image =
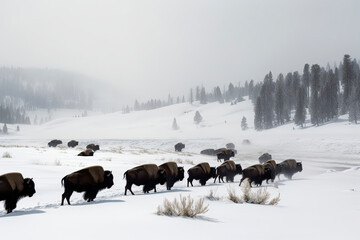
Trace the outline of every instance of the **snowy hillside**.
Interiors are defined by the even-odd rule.
[[[258,132],[253,129],[253,106],[248,99],[235,105],[214,103],[204,105],[184,103],[149,111],[132,112],[128,114],[116,113],[77,118],[71,116],[58,118],[39,126],[20,125],[20,132],[10,131],[10,135],[0,135],[0,164],[1,174],[14,171],[21,172],[26,177],[34,177],[37,193],[31,198],[21,199],[13,213],[7,214],[0,206],[0,223],[3,239],[10,238],[17,231],[15,239],[46,239],[50,237],[54,239],[103,238],[136,238],[167,239],[171,233],[172,239],[202,238],[213,239],[233,237],[251,239],[337,239],[345,235],[351,239],[358,239],[356,219],[360,212],[360,125],[349,124],[344,115],[334,122],[318,127],[309,126],[302,130],[291,123],[274,129]],[[262,185],[275,197],[280,193],[280,203],[276,206],[269,206],[246,204],[235,204],[226,199],[228,189],[233,189],[240,194],[239,181],[242,176],[236,176],[234,183],[215,183],[210,179],[203,188],[196,180],[193,188],[186,187],[187,173],[183,182],[177,182],[171,191],[160,185],[157,193],[143,194],[141,187],[133,186],[134,196],[124,196],[125,181],[122,176],[126,170],[145,163],[161,164],[167,161],[175,161],[186,170],[196,164],[206,161],[213,167],[220,165],[213,156],[199,155],[200,151],[207,148],[220,148],[233,141],[238,152],[233,160],[244,168],[257,163],[257,157],[268,151],[277,162],[292,158],[302,162],[304,170],[294,175],[293,180],[288,180],[282,177],[274,183]],[[113,171],[115,184],[112,188],[101,191],[93,203],[85,203],[80,193],[74,193],[71,198],[72,206],[59,206],[63,189],[60,183],[62,177],[81,168],[92,165],[101,165],[106,169]],[[198,199],[209,194],[211,189],[224,198],[218,201],[204,200],[210,211],[195,219],[159,216],[154,213],[165,197],[170,200],[190,194],[193,198]],[[100,150],[92,157],[87,158],[75,156],[89,143],[100,144]],[[61,139],[64,145],[50,149],[46,144],[52,139]],[[174,152],[173,145],[181,141],[186,145],[182,153]],[[81,142],[75,149],[70,149],[65,145],[71,138]],[[198,110],[204,119],[199,125],[194,124],[193,118]],[[241,131],[241,120],[245,116],[250,129]],[[172,130],[172,122],[175,117],[180,129]],[[243,140],[249,140],[251,144],[243,144]],[[11,158],[1,157],[7,152]],[[21,231],[16,230],[21,224]],[[8,128],[15,129],[15,125]]]

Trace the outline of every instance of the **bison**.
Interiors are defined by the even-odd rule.
[[[268,183],[268,181],[270,178],[273,183],[275,178],[275,177],[278,173],[278,169],[276,162],[273,160],[268,160],[263,164],[264,168],[264,169],[268,169],[267,174],[265,176],[266,183]]]
[[[69,147],[73,148],[79,144],[79,142],[74,140],[72,140],[67,143],[68,147]]]
[[[90,149],[94,151],[94,152],[98,150],[100,150],[99,145],[92,144],[88,144],[86,147],[86,149]]]
[[[292,177],[295,173],[300,172],[303,170],[301,162],[298,162],[294,159],[289,159],[285,160],[279,164],[281,169],[279,172],[279,176],[280,174],[280,173],[285,175],[288,179],[292,179]]]
[[[265,163],[267,161],[272,159],[272,157],[269,153],[265,153],[261,155],[258,159],[261,164]]]
[[[54,139],[56,140],[51,140],[48,144],[49,147],[55,147],[60,144],[62,144],[62,141],[60,140],[58,140]]]
[[[185,144],[184,144],[180,142],[181,143],[177,143],[174,147],[175,147],[175,151],[181,152],[184,147],[185,149]]]
[[[64,199],[66,198],[68,204],[70,205],[70,197],[74,191],[79,192],[85,192],[83,196],[84,200],[88,202],[93,201],[96,197],[98,192],[106,188],[111,188],[113,185],[113,175],[111,171],[105,170],[100,166],[91,166],[67,175],[61,180],[62,186],[64,186],[64,193],[62,194],[62,198],[61,205],[65,204],[64,203]]]
[[[189,187],[189,183],[193,186],[192,182],[194,179],[199,181],[201,185],[205,185],[207,180],[208,180],[211,178],[215,178],[216,176],[216,170],[214,167],[210,167],[210,166],[207,162],[203,162],[193,167],[188,170],[188,174],[189,176],[187,180],[187,187]]]
[[[224,149],[226,150],[221,151],[223,152],[217,153],[217,160],[221,162],[221,159],[225,159],[223,160],[226,161],[230,159],[230,157],[234,157],[234,155],[235,155],[233,150],[229,149]]]
[[[226,146],[226,148],[231,149],[235,149],[235,147],[234,143],[227,143]]]
[[[11,213],[16,207],[17,203],[19,199],[27,196],[32,197],[36,193],[35,188],[35,184],[32,178],[23,178],[22,174],[16,172],[14,173],[8,173],[0,176],[0,201],[5,201],[4,206],[7,213]]]
[[[219,184],[221,179],[222,182],[224,182],[223,178],[225,175],[227,183],[228,181],[233,182],[234,180],[234,176],[237,174],[241,174],[242,172],[242,168],[240,164],[235,164],[235,162],[230,160],[228,161],[226,161],[216,168],[216,176],[214,182],[214,183],[216,182],[216,178],[219,177]]]
[[[160,165],[159,168],[160,169],[164,170],[166,173],[166,184],[167,190],[171,190],[175,182],[184,180],[184,168],[182,167],[178,167],[176,163],[174,162],[167,162],[165,163]]]
[[[156,184],[160,184],[163,185],[166,181],[166,171],[162,169],[160,169],[157,165],[153,164],[144,164],[131,169],[126,171],[124,174],[124,178],[126,177],[125,195],[126,195],[128,189],[130,191],[133,196],[134,194],[131,189],[132,184],[134,184],[138,186],[143,185],[144,185],[143,190],[144,193],[149,193],[150,190],[154,189],[154,192],[156,192]]]
[[[203,150],[199,153],[201,154],[213,156],[215,155],[215,149],[206,149],[204,150]]]
[[[94,154],[93,150],[89,149],[85,149],[87,150],[81,152],[76,156],[93,156]]]
[[[265,180],[265,175],[266,177],[269,173],[269,169],[265,169],[263,165],[259,164],[256,164],[242,170],[242,178],[239,185],[240,186],[244,179],[248,178],[250,186],[253,181],[257,186],[261,186],[262,185],[262,181]]]

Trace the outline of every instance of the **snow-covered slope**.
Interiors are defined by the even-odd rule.
[[[9,135],[0,135],[0,174],[15,171],[22,172],[25,177],[34,177],[37,192],[33,197],[20,200],[13,214],[7,214],[0,206],[0,225],[2,238],[58,239],[99,238],[136,238],[166,239],[203,238],[212,239],[233,237],[251,239],[336,239],[346,236],[351,239],[357,239],[356,219],[360,212],[360,126],[346,122],[346,116],[320,127],[309,126],[302,130],[291,123],[274,129],[258,132],[253,129],[253,109],[249,100],[234,105],[214,103],[204,105],[183,103],[150,111],[141,111],[128,114],[116,113],[79,118],[69,117],[58,118],[39,126],[20,126],[20,132],[11,131]],[[257,159],[263,152],[269,152],[277,162],[290,158],[302,161],[304,170],[294,176],[293,180],[280,179],[270,184],[263,185],[274,197],[280,194],[281,199],[278,206],[265,206],[246,204],[235,204],[225,199],[229,187],[240,193],[239,182],[240,176],[235,177],[235,183],[220,184],[209,181],[203,188],[197,182],[193,188],[186,188],[186,180],[176,183],[172,191],[166,191],[164,186],[158,186],[158,193],[142,194],[142,187],[132,186],[136,196],[124,196],[125,181],[122,176],[126,170],[144,163],[160,164],[166,161],[175,161],[187,170],[195,164],[206,161],[212,166],[219,166],[215,157],[199,155],[201,149],[223,147],[230,142],[234,142],[238,153],[233,160],[245,167],[258,163]],[[98,164],[113,171],[115,185],[110,189],[101,191],[93,203],[84,203],[80,194],[74,193],[71,199],[73,206],[59,206],[63,190],[60,181],[63,176],[84,167]],[[197,199],[209,194],[211,189],[224,198],[218,201],[205,200],[210,210],[201,217],[193,219],[158,216],[154,213],[165,197],[171,200],[188,194]],[[101,149],[93,157],[87,158],[75,156],[90,142],[99,143]],[[55,138],[64,141],[63,147],[47,148],[47,142]],[[71,149],[66,148],[66,142],[72,139],[80,140],[79,148]],[[186,146],[182,153],[174,152],[173,145],[181,140]],[[204,119],[199,125],[194,124],[193,118],[198,110]],[[250,128],[242,132],[240,124],[244,115]],[[172,130],[172,122],[175,117],[180,129]],[[12,158],[1,158],[6,151]],[[246,138],[251,144],[242,144]]]

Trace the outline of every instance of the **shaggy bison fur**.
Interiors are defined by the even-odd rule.
[[[58,140],[54,139],[56,140],[51,140],[48,144],[49,147],[55,147],[60,144],[62,144],[62,141],[60,140]]]
[[[65,189],[63,195],[62,193],[62,198],[61,205],[65,204],[64,203],[64,199],[66,198],[68,204],[70,205],[70,197],[74,191],[79,192],[85,192],[83,196],[84,200],[89,202],[94,200],[96,197],[98,192],[106,188],[111,188],[113,185],[113,175],[111,171],[105,170],[100,166],[91,166],[67,175],[63,178],[62,178],[61,182]]]
[[[271,180],[273,183],[275,178],[275,177],[277,174],[277,165],[275,161],[273,160],[269,160],[267,161],[263,164],[264,168],[264,169],[268,169],[267,174],[266,172],[265,177],[266,183],[268,183],[268,180],[272,179]]]
[[[175,151],[181,152],[184,147],[185,149],[185,144],[184,144],[180,142],[181,143],[177,143],[174,147],[175,147]]]
[[[295,173],[300,172],[303,170],[301,162],[298,162],[294,159],[289,159],[284,161],[279,164],[280,166],[281,171],[278,173],[284,174],[288,179],[292,179],[292,177]]]
[[[213,156],[215,155],[215,149],[206,149],[204,150],[203,150],[199,153],[201,154]]]
[[[100,150],[99,145],[92,144],[88,144],[86,147],[86,149],[90,149],[94,151],[94,152],[98,150]]]
[[[94,154],[93,150],[89,149],[86,149],[86,150],[79,153],[78,156],[93,156]]]
[[[250,186],[253,181],[257,186],[261,186],[262,185],[262,181],[265,180],[265,175],[266,177],[268,173],[269,175],[269,169],[265,169],[263,165],[259,164],[256,164],[242,170],[242,178],[239,185],[240,186],[244,179],[248,178]]]
[[[79,144],[79,142],[74,140],[72,140],[67,143],[68,147],[69,147],[73,148]]]
[[[0,176],[0,201],[5,201],[4,206],[7,213],[11,213],[16,207],[19,199],[27,196],[32,197],[36,193],[35,189],[35,185],[33,180],[29,178],[24,179],[21,173],[15,173],[8,173]]]
[[[217,176],[220,184],[220,179],[223,183],[224,182],[223,177],[226,177],[226,182],[233,182],[234,180],[235,175],[243,173],[242,172],[242,168],[240,164],[235,164],[235,162],[230,160],[228,161],[226,161],[216,168],[216,176],[214,182],[215,183]]]
[[[166,171],[162,169],[160,169],[157,165],[153,164],[144,164],[131,169],[126,171],[124,174],[124,178],[126,177],[125,195],[126,195],[128,189],[130,191],[133,196],[134,194],[131,189],[132,184],[134,184],[138,186],[143,185],[143,192],[148,194],[150,190],[154,189],[154,192],[156,192],[156,185],[159,184],[163,185],[166,181]]]
[[[188,170],[188,174],[189,176],[187,180],[187,185],[189,188],[189,183],[193,186],[192,182],[194,179],[199,181],[201,185],[205,185],[207,180],[208,180],[211,178],[215,178],[216,176],[216,170],[214,167],[210,167],[210,166],[208,163],[204,162],[205,163],[201,163],[193,167]]]
[[[166,173],[166,184],[167,190],[171,190],[175,182],[180,181],[182,181],[184,178],[184,168],[182,167],[178,167],[176,163],[174,162],[167,162],[165,163],[160,165],[159,168],[160,169],[165,171]]]
[[[233,150],[229,149],[226,149],[217,154],[217,160],[221,162],[221,159],[225,159],[223,160],[226,161],[230,159],[230,157],[234,157],[234,155],[235,155]]]

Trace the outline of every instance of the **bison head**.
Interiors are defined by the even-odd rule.
[[[100,150],[99,145],[95,145],[93,149],[95,151]]]
[[[236,164],[236,173],[238,174],[242,174],[242,168],[240,164]]]
[[[263,163],[267,161],[267,160],[271,160],[272,158],[272,157],[269,153],[265,153],[261,155],[258,159],[260,163]]]
[[[26,196],[32,197],[34,193],[35,194],[36,193],[35,189],[35,185],[33,180],[29,178],[25,178],[24,180],[24,184],[23,195]]]
[[[165,170],[161,169],[159,169],[158,172],[158,180],[161,185],[163,185],[166,181],[166,174]]]
[[[184,168],[182,167],[178,167],[178,178],[181,182],[184,178]]]
[[[114,184],[113,179],[113,175],[111,171],[106,170],[105,172],[104,170],[104,184],[106,187],[107,188],[111,188]]]
[[[281,173],[282,171],[282,164],[276,164],[276,173],[277,175]]]
[[[297,162],[296,167],[297,171],[300,172],[303,170],[302,165],[302,163],[301,162]]]
[[[216,175],[216,171],[215,167],[210,167],[210,173],[212,178],[214,178],[218,175]]]
[[[235,154],[233,150],[231,150],[231,152],[230,156],[233,157],[234,157]]]

